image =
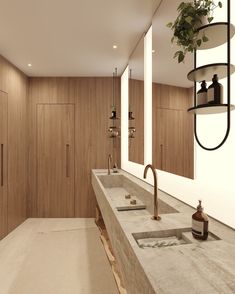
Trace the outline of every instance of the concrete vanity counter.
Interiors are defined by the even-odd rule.
[[[189,243],[180,245],[157,248],[140,248],[133,236],[138,236],[138,233],[164,231],[179,229],[190,229],[191,225],[191,216],[195,210],[183,203],[159,190],[159,200],[161,221],[155,221],[151,219],[151,213],[153,197],[153,187],[129,174],[124,171],[120,170],[118,174],[109,176],[110,178],[106,178],[107,170],[92,170],[92,183],[96,196],[111,242],[116,257],[119,264],[128,294],[173,293],[187,294],[196,293],[203,293],[207,294],[212,293],[235,293],[235,231],[212,219],[209,220],[209,231],[217,236],[218,240],[206,241],[198,241],[193,239],[190,232],[186,234],[192,239]],[[142,202],[146,204],[146,209],[122,211],[117,211],[115,199],[126,192],[126,191],[138,197]]]

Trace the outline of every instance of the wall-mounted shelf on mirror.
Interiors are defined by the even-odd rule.
[[[111,120],[110,124],[113,125],[108,128],[109,138],[115,138],[120,137],[120,128],[118,125],[117,120],[121,119],[118,116],[117,118],[117,113],[116,96],[116,87],[117,69],[116,67],[114,73],[113,71],[112,84],[112,103],[110,107],[111,107],[111,116],[109,116],[110,121]]]
[[[133,112],[129,111],[128,116],[128,120],[135,120],[135,118],[133,116]]]
[[[108,119],[115,120],[119,120],[119,117],[111,117]]]
[[[201,39],[203,35],[206,35],[209,41],[207,42],[203,42],[199,48],[198,49],[198,50],[202,50],[214,48],[224,44],[227,42],[227,30],[228,22],[218,22],[209,24],[203,26],[198,29],[199,33],[198,39],[199,38]],[[235,32],[235,28],[231,23],[230,25],[230,38],[234,37]]]
[[[189,113],[202,115],[209,114],[213,114],[226,113],[228,109],[228,104],[210,104],[206,103],[208,104],[202,104],[195,107],[189,108],[188,111]],[[235,105],[230,105],[230,110],[234,110],[235,109]]]
[[[120,129],[119,128],[115,126],[110,126],[108,130],[110,135],[109,134],[109,138],[113,138],[120,137]]]
[[[228,63],[212,63],[214,64],[209,64],[198,67],[193,70],[189,72],[187,76],[190,81],[200,82],[204,80],[207,81],[211,81],[212,78],[215,73],[218,75],[219,79],[223,79],[223,78],[227,77],[227,73]],[[235,66],[230,64],[230,74],[234,73],[235,71]]]

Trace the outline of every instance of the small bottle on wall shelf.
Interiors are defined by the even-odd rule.
[[[118,167],[116,161],[113,166],[113,173],[118,173]]]
[[[207,91],[206,82],[205,80],[201,82],[201,88],[197,93],[197,105],[206,104],[207,102]]]
[[[223,102],[223,85],[218,82],[218,75],[216,74],[215,73],[212,80],[212,84],[208,87],[207,94],[207,99],[208,103],[213,104],[222,104]]]
[[[112,113],[110,119],[116,119],[116,107],[114,106],[112,106]]]
[[[199,204],[197,207],[197,211],[192,216],[192,234],[195,239],[204,240],[206,240],[208,237],[208,216],[203,212],[203,208],[201,205],[201,200],[199,200]]]

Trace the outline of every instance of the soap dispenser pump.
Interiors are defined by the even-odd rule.
[[[199,205],[197,206],[197,210],[192,216],[192,234],[195,239],[206,240],[208,237],[208,216],[203,212],[203,208],[201,205],[202,200],[199,200]]]

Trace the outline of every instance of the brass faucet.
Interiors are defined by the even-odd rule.
[[[110,168],[112,159],[112,155],[110,153],[108,156],[108,175],[112,174],[110,172]]]
[[[143,176],[145,180],[146,178],[147,172],[149,168],[152,170],[154,179],[154,215],[152,217],[153,220],[161,220],[161,218],[158,214],[158,195],[157,180],[157,176],[156,171],[153,166],[154,165],[149,164],[145,167],[144,171],[144,175]]]

